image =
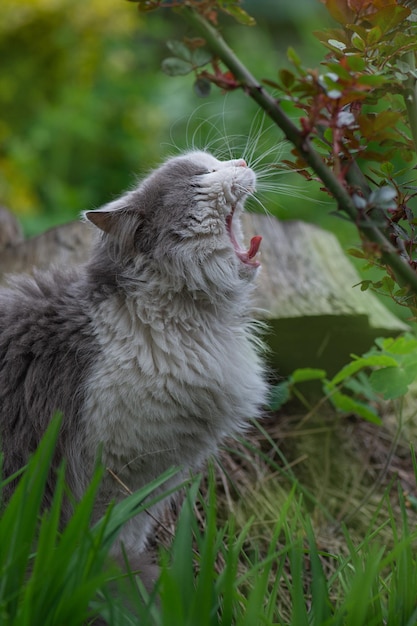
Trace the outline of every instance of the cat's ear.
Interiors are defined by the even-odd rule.
[[[118,200],[105,205],[101,209],[88,211],[84,212],[83,217],[103,232],[109,235],[111,240],[116,243],[126,252],[135,250],[136,242],[136,234],[141,227],[143,220],[143,214],[138,208],[130,206],[126,200],[122,202]]]
[[[89,221],[102,231],[117,237],[124,228],[130,217],[138,217],[138,211],[135,211],[130,207],[129,200],[125,195],[123,197],[111,202],[96,210],[86,211],[83,214],[84,219]]]
[[[110,234],[115,230],[118,219],[117,215],[118,211],[112,210],[100,209],[98,210],[85,211],[83,214],[84,218],[93,224],[98,228],[104,232]]]

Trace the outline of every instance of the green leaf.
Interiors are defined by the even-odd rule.
[[[388,276],[384,276],[381,280],[373,283],[374,288],[379,290],[382,293],[390,295],[393,293],[395,287],[395,283],[393,279],[392,278]]]
[[[284,68],[279,71],[279,77],[282,84],[285,88],[290,88],[293,84],[295,80],[295,77],[293,73],[288,70]]]
[[[364,372],[359,372],[356,376],[352,378],[345,381],[343,385],[344,388],[349,390],[349,391],[353,392],[353,396],[362,400],[366,400],[368,403],[381,401],[380,394],[377,393],[372,386],[369,380],[369,376]]]
[[[394,28],[407,19],[411,12],[407,7],[395,6],[390,5],[382,8],[375,13],[369,15],[369,21],[379,27],[383,33],[385,33]]]
[[[351,39],[352,46],[358,50],[363,51],[364,51],[366,46],[364,41],[357,33],[353,33]]]
[[[162,61],[162,69],[166,74],[170,76],[185,75],[190,73],[193,69],[193,65],[189,62],[176,57],[168,57]]]
[[[387,77],[384,75],[378,75],[374,74],[372,75],[363,75],[359,77],[357,81],[359,85],[364,85],[372,87],[378,87],[384,85],[387,81]]]
[[[339,78],[344,79],[348,81],[352,78],[348,70],[340,63],[328,63],[327,66],[329,70],[333,73]],[[336,77],[333,81],[333,86],[337,80]]]
[[[370,377],[370,382],[374,390],[379,393],[383,394],[384,399],[388,400],[397,398],[406,394],[409,386],[417,377],[417,359],[414,363],[410,363],[405,367],[389,367],[374,371]]]
[[[333,378],[328,384],[331,388],[336,386],[348,378],[354,375],[361,370],[368,367],[398,367],[398,362],[391,356],[379,354],[369,354],[371,355],[358,358],[342,368]]]
[[[270,410],[275,411],[282,407],[290,398],[290,386],[288,381],[282,381],[276,385],[271,389],[268,401],[268,405]]]
[[[372,284],[372,281],[370,280],[362,280],[360,284],[360,290],[364,292],[365,291],[367,291]]]
[[[381,424],[381,420],[377,413],[375,412],[367,405],[358,401],[351,397],[346,395],[338,391],[332,393],[330,398],[334,406],[338,409],[346,413],[352,413],[357,415],[372,423],[379,425]]]
[[[344,51],[346,48],[347,47],[345,43],[334,39],[328,39],[327,43],[328,43],[330,47],[339,51]]]
[[[385,162],[381,164],[380,168],[382,173],[389,177],[392,176],[392,175],[394,171],[394,167],[393,163],[389,162]]]
[[[376,356],[382,351],[395,360],[398,365],[394,367],[388,366],[373,372],[370,376],[370,382],[374,390],[379,393],[383,394],[385,399],[391,399],[399,397],[406,393],[410,384],[417,378],[417,339],[412,335],[408,333],[395,338],[378,338],[375,342],[379,349],[373,348],[366,356]]]
[[[348,250],[347,248],[347,253],[354,257],[362,259],[366,259],[366,255],[362,249],[356,248],[349,248]],[[370,281],[362,281],[361,285],[364,282],[372,282]]]
[[[394,294],[395,298],[403,298],[409,295],[410,290],[408,286],[405,286],[395,291]]]
[[[366,67],[366,62],[362,55],[349,53],[345,57],[347,61],[349,68],[354,71],[364,71]]]
[[[256,23],[255,19],[245,11],[245,10],[238,6],[229,6],[226,8],[222,6],[222,10],[233,17],[238,22],[247,26],[254,26]]]
[[[183,60],[191,62],[193,52],[182,42],[177,40],[168,40],[166,44],[170,51],[174,56],[179,58]]]
[[[323,380],[326,376],[326,371],[321,369],[309,368],[301,368],[295,370],[291,375],[289,380],[292,384],[297,383],[315,380]]]
[[[204,48],[196,48],[192,53],[191,57],[191,61],[195,67],[200,67],[205,65],[209,63],[212,59],[212,53],[208,49]]]
[[[382,36],[382,32],[380,27],[377,25],[369,30],[367,36],[367,42],[369,45],[373,45],[377,44],[380,40]]]
[[[408,63],[404,61],[398,60],[396,62],[396,70],[398,70],[404,74],[407,75],[410,73],[412,69],[409,63]]]
[[[413,353],[417,351],[417,341],[414,337],[409,334],[405,334],[400,336],[396,338],[384,338],[379,345],[380,345],[381,349],[392,354],[396,354],[401,355]]]
[[[290,62],[294,64],[297,68],[301,68],[301,60],[298,56],[294,49],[290,46],[287,51],[287,56]]]

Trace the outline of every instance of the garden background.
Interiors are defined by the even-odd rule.
[[[77,217],[81,211],[108,202],[168,155],[190,145],[196,130],[196,140],[203,148],[217,132],[217,139],[240,137],[250,133],[257,111],[256,104],[236,93],[225,97],[215,89],[203,100],[193,90],[193,75],[169,79],[161,70],[161,61],[170,54],[165,41],[180,38],[187,33],[187,25],[171,11],[139,15],[135,5],[121,0],[92,0],[87,3],[77,0],[3,0],[1,11],[0,50],[2,61],[0,84],[0,201],[20,216],[28,235],[42,231],[45,227]],[[307,65],[316,66],[322,56],[322,47],[312,32],[331,24],[331,18],[318,0],[299,0],[295,3],[270,0],[253,0],[244,4],[257,20],[257,26],[245,29],[231,19],[225,20],[224,33],[231,46],[246,59],[258,76],[275,76],[277,67],[288,66],[287,47],[294,46]],[[268,211],[283,218],[303,218],[320,222],[338,232],[346,226],[317,207],[311,185],[307,189],[300,176],[277,176],[277,188],[281,184],[284,192],[264,201]],[[271,129],[257,150],[282,143],[282,136],[276,128]],[[330,204],[328,198],[321,194],[320,201]]]

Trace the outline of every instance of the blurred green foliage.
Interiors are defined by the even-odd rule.
[[[85,208],[96,207],[113,198],[167,155],[194,144],[201,148],[212,142],[214,151],[229,144],[238,152],[248,141],[254,141],[262,123],[256,120],[256,107],[239,93],[224,97],[218,90],[203,100],[193,93],[193,76],[171,79],[161,72],[161,62],[168,53],[165,42],[187,34],[185,25],[170,14],[162,12],[140,17],[135,6],[122,0],[43,0],[2,0],[0,11],[0,54],[2,61],[0,80],[0,202],[19,215],[28,234],[41,231],[48,226],[74,218]],[[318,0],[297,0],[297,11],[285,0],[246,0],[245,7],[257,18],[257,26],[246,29],[227,19],[223,27],[230,43],[260,77],[275,76],[278,68],[287,65],[286,50],[291,43],[311,62],[319,62],[323,51],[311,32],[329,18]],[[295,175],[278,174],[276,185],[284,193],[262,198],[269,211],[285,217],[299,217],[312,208],[307,201],[313,191],[301,191],[302,203],[285,185],[303,187],[303,181]],[[272,159],[278,159],[282,152],[281,138],[274,127],[269,132],[265,123],[258,147],[260,152],[278,146]]]
[[[153,105],[156,89],[158,61],[152,39],[147,37],[138,15],[127,4],[110,1],[74,2],[67,0],[39,0],[16,3],[12,0],[1,7],[5,14],[1,27],[0,54],[3,61],[3,70],[0,77],[0,201],[23,217],[45,216],[45,222],[63,221],[86,207],[97,205],[111,198],[127,185],[133,174],[156,157],[155,146],[161,127],[161,119]]]

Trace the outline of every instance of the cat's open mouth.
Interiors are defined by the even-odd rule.
[[[242,249],[234,234],[232,224],[235,207],[232,207],[232,211],[226,218],[226,228],[234,248],[236,254],[240,261],[255,268],[260,266],[260,262],[255,257],[258,252],[262,238],[261,236],[255,236],[251,238],[250,245],[248,250]]]

